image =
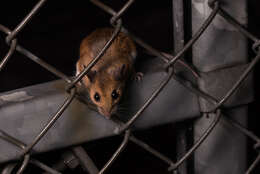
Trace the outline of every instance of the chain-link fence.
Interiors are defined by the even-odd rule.
[[[110,20],[111,25],[115,28],[111,37],[106,43],[100,52],[93,60],[78,76],[71,78],[64,74],[35,55],[22,46],[18,44],[16,37],[46,2],[46,0],[40,0],[23,20],[12,30],[0,24],[0,30],[7,35],[6,43],[11,47],[5,57],[1,60],[0,69],[7,68],[8,61],[15,51],[19,52],[65,81],[67,85],[66,89],[69,94],[69,96],[57,110],[57,111],[30,144],[26,144],[11,136],[3,130],[0,131],[0,138],[16,146],[21,149],[21,153],[20,157],[23,159],[22,163],[17,172],[19,174],[23,173],[29,163],[33,164],[39,167],[49,173],[60,173],[60,172],[31,157],[31,153],[34,147],[45,135],[62,115],[64,111],[68,108],[73,100],[77,95],[77,89],[76,85],[102,57],[102,56],[109,47],[120,31],[127,33],[137,44],[147,50],[150,54],[158,57],[164,61],[165,70],[168,74],[167,78],[163,79],[160,85],[140,108],[126,123],[119,120],[113,120],[117,126],[117,134],[123,134],[124,137],[122,142],[111,158],[100,171],[93,162],[80,146],[73,149],[81,165],[90,173],[103,173],[107,170],[126,147],[128,142],[131,141],[149,152],[169,165],[168,170],[178,172],[178,168],[187,160],[212,132],[221,119],[226,121],[243,134],[255,141],[254,147],[259,155],[245,173],[251,173],[256,166],[260,159],[260,155],[259,150],[260,140],[256,135],[240,124],[230,118],[223,105],[230,97],[240,87],[241,83],[245,80],[256,64],[260,57],[259,47],[260,43],[259,39],[249,32],[236,20],[226,11],[222,7],[222,1],[214,0],[210,0],[208,4],[212,10],[207,18],[198,30],[185,45],[179,45],[178,51],[174,56],[170,54],[166,54],[154,48],[127,30],[123,25],[122,17],[130,6],[134,3],[134,0],[130,0],[117,12],[102,2],[97,0],[91,0],[91,2],[112,16]],[[175,162],[148,145],[131,134],[131,128],[133,124],[140,117],[145,110],[155,99],[165,87],[172,78],[173,78],[199,97],[214,105],[212,109],[203,114],[203,117],[214,117],[213,121],[200,137],[196,140],[193,146],[181,157]],[[230,89],[220,100],[205,92],[199,89],[191,82],[179,76],[175,72],[175,65],[194,44],[207,29],[217,15],[221,15],[226,21],[254,43],[252,47],[256,55],[248,65]],[[3,173],[10,173],[17,164],[11,164],[4,169]],[[195,69],[191,72],[198,78],[200,78]]]

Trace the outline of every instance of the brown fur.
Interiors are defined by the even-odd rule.
[[[133,70],[134,55],[136,55],[136,49],[134,44],[132,40],[125,34],[120,32],[105,53],[97,63],[93,68],[92,66],[91,72],[96,71],[96,73],[90,73],[94,74],[93,79],[86,76],[82,79],[84,86],[86,86],[89,92],[90,97],[92,101],[97,107],[99,112],[103,115],[109,117],[116,112],[118,103],[123,93],[126,81],[129,77]],[[80,57],[77,63],[77,74],[84,69],[84,65],[87,66],[97,55],[106,43],[110,38],[113,32],[113,29],[107,28],[101,28],[103,29],[98,29],[85,38],[82,42],[80,46]],[[113,90],[117,91],[119,95],[118,99],[114,100],[112,99],[111,94]],[[97,91],[100,95],[100,101],[98,102],[94,101],[94,96]]]

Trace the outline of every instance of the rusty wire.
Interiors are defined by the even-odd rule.
[[[20,23],[12,31],[0,24],[0,31],[6,34],[6,43],[10,46],[9,50],[0,63],[0,71],[2,70],[14,52],[15,50],[23,54],[30,59],[68,83],[66,90],[69,92],[69,96],[57,111],[43,127],[39,133],[29,145],[26,145],[15,138],[0,130],[0,138],[22,149],[21,157],[23,160],[21,165],[17,173],[20,174],[25,170],[28,163],[31,163],[50,173],[59,173],[59,172],[36,160],[32,159],[30,154],[34,147],[41,139],[69,106],[77,92],[77,87],[75,86],[91,69],[102,57],[102,56],[109,47],[120,31],[127,33],[139,45],[144,48],[153,55],[155,55],[162,59],[165,63],[165,69],[168,70],[168,74],[167,78],[163,80],[159,86],[150,97],[131,118],[130,120],[125,123],[120,122],[115,130],[119,133],[124,133],[124,139],[121,144],[113,155],[99,172],[100,173],[104,173],[121,153],[126,146],[129,140],[143,148],[169,165],[169,170],[177,170],[180,165],[191,155],[210,134],[219,121],[222,116],[229,123],[240,131],[245,135],[256,142],[255,149],[259,148],[260,140],[256,135],[238,123],[231,119],[222,111],[223,105],[230,96],[238,89],[240,85],[248,76],[260,58],[260,53],[259,49],[260,43],[259,39],[249,32],[235,19],[227,12],[221,8],[221,4],[216,0],[209,1],[209,6],[213,9],[211,13],[191,39],[176,55],[165,54],[162,52],[157,50],[123,27],[121,18],[134,2],[134,0],[127,1],[123,7],[117,12],[99,0],[89,0],[94,4],[112,16],[110,20],[111,25],[115,28],[111,37],[106,43],[99,53],[83,71],[73,79],[70,78],[29,51],[21,46],[17,44],[16,37],[19,33],[29,22],[44,4],[47,0],[40,0]],[[129,130],[134,122],[140,117],[142,113],[154,100],[173,77],[176,80],[185,87],[198,96],[215,105],[214,108],[204,115],[213,115],[214,119],[206,130],[190,149],[185,153],[183,157],[174,162],[170,159],[140,140],[131,135]],[[252,49],[256,52],[256,56],[247,67],[227,93],[219,101],[210,95],[198,89],[189,81],[177,76],[174,72],[174,66],[176,62],[181,61],[180,59],[189,48],[197,41],[214,19],[217,14],[220,14],[226,21],[232,25],[239,31],[254,42]],[[248,174],[255,168],[260,159],[260,154],[259,151],[257,157],[255,160],[250,166],[246,172]],[[6,167],[6,171],[12,170],[14,165]]]

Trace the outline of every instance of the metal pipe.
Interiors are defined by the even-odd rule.
[[[206,76],[207,73],[216,72],[224,68],[237,66],[239,64],[245,64],[247,61],[247,42],[245,37],[241,34],[239,29],[229,24],[231,22],[224,17],[216,16],[212,24],[208,28],[207,32],[203,34],[193,47],[193,62],[196,68]],[[245,170],[246,160],[246,138],[238,132],[230,125],[219,122],[213,133],[206,139],[194,153],[194,165],[195,169],[194,173],[204,174],[209,172],[213,174],[222,173],[240,173]],[[198,82],[199,88],[203,91],[214,91],[215,94],[221,102],[214,106],[208,104],[208,101],[201,96],[199,101],[201,108],[201,110],[210,112],[223,107],[224,102],[229,98],[234,91],[237,91],[237,84],[231,88],[232,92],[223,92],[225,97],[222,99],[222,86],[220,82],[227,83],[231,83],[229,78],[235,78],[228,74],[226,76],[216,74],[213,78],[218,78],[218,83],[212,84],[214,79],[209,80],[204,77],[201,77]],[[246,24],[246,1],[244,0],[232,1],[224,0],[219,2],[219,9],[218,14],[221,14],[221,9],[224,8],[228,10],[229,14],[233,14],[241,23]],[[204,22],[205,16],[209,14],[211,10],[207,0],[200,1],[192,1],[192,29],[194,33],[200,28],[200,24]],[[211,117],[202,117],[194,122],[194,140],[207,128],[210,123]],[[246,125],[246,107],[240,106],[233,110],[232,111],[232,117],[242,123]],[[215,1],[215,5],[210,2],[214,11],[217,1]],[[233,167],[234,159],[236,164],[240,164],[235,168]],[[225,108],[225,110],[231,111]]]
[[[74,154],[79,160],[80,163],[84,170],[88,172],[90,174],[97,174],[99,172],[98,169],[92,160],[87,153],[83,148],[84,147],[78,146],[74,147],[73,146],[72,150]]]
[[[219,10],[219,4],[217,1],[215,5],[213,10],[205,21],[193,36],[190,41],[186,44],[185,45],[182,50],[181,50],[168,62],[166,66],[167,68],[174,64],[191,46],[198,40],[203,33],[208,27],[209,25],[213,20],[217,14]]]
[[[173,45],[174,55],[176,55],[179,51],[183,49],[184,43],[185,42],[184,37],[184,13],[185,9],[184,8],[184,4],[183,0],[172,0],[172,10],[173,30],[173,41],[174,41]],[[185,125],[181,123],[177,123],[176,141],[176,148],[177,160],[182,157],[186,153],[187,145],[187,129]],[[178,169],[179,173],[182,174],[187,174],[187,162],[185,161]],[[181,56],[179,60],[180,60],[184,57]]]
[[[218,113],[214,114],[214,119],[210,125],[199,138],[188,152],[172,166],[168,168],[169,172],[171,170],[176,170],[186,159],[190,157],[190,156],[204,141],[210,134],[213,130],[219,121],[221,116],[221,110],[217,110],[217,112]]]

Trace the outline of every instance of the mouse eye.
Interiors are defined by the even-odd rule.
[[[95,101],[99,102],[100,100],[100,95],[97,93],[95,93],[94,96]]]
[[[119,96],[118,92],[115,90],[113,90],[111,94],[111,96],[115,101]]]

